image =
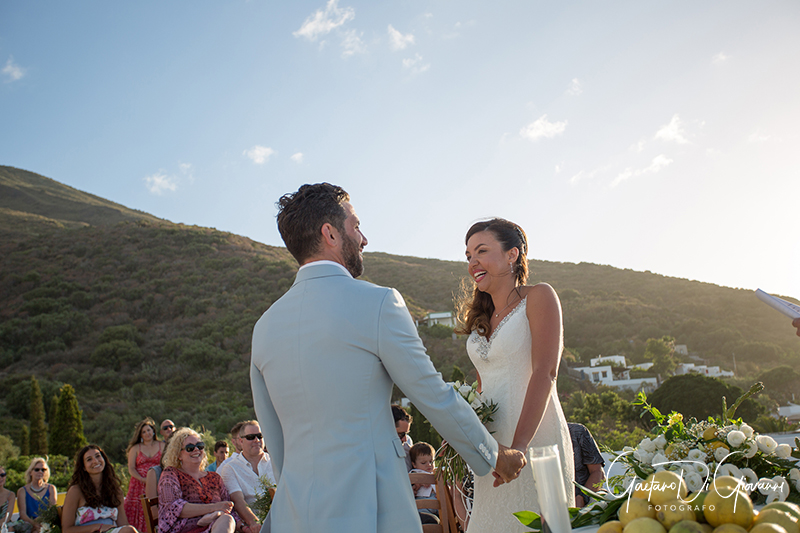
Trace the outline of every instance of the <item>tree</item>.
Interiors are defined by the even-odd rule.
[[[71,385],[67,384],[61,388],[54,416],[51,420],[50,427],[51,444],[50,453],[72,457],[79,449],[87,444],[83,431],[82,412],[79,407],[74,389]]]
[[[45,411],[42,393],[36,378],[32,375],[31,380],[30,409],[30,415],[29,419],[30,427],[30,455],[44,456],[48,453],[47,438],[47,428],[45,422]]]
[[[12,439],[5,435],[0,434],[0,465],[6,465],[9,459],[13,458],[18,457],[20,452],[19,448],[13,445]]]
[[[20,433],[20,447],[19,445],[21,455],[30,455],[30,433],[27,425],[22,425]]]
[[[725,396],[728,408],[744,393],[740,388],[727,384],[716,378],[708,377],[698,374],[690,373],[669,378],[649,396],[650,403],[665,414],[674,411],[681,413],[686,418],[693,417],[699,420],[704,420],[711,416],[718,416],[722,414],[722,398]],[[765,409],[751,399],[747,399],[739,407],[734,416],[741,417],[752,424]]]
[[[645,350],[644,357],[654,363],[651,369],[652,372],[666,376],[671,375],[677,366],[677,362],[674,357],[674,339],[668,336],[665,336],[659,339],[648,339]]]
[[[458,366],[454,364],[452,370],[450,381],[454,382],[458,381],[465,384],[466,376],[462,369]]]

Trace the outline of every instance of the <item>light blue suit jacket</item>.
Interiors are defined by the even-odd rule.
[[[430,361],[399,292],[354,279],[335,265],[312,265],[300,270],[291,289],[265,312],[254,328],[252,347],[251,382],[255,409],[273,465],[277,488],[270,516],[272,533],[347,532],[419,533],[421,528],[404,460],[405,452],[395,430],[389,402],[394,381],[442,435],[461,454],[479,476],[489,473],[496,463],[498,446],[469,406],[443,379]]]

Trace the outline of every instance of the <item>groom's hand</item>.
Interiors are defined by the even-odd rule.
[[[510,482],[518,477],[520,472],[527,462],[524,454],[518,450],[508,448],[502,445],[498,445],[499,447],[497,460],[493,474],[495,478],[494,485],[496,487],[504,483]]]

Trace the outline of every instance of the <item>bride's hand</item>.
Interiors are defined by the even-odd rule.
[[[494,485],[496,487],[504,483],[510,482],[518,477],[520,472],[527,462],[524,454],[518,450],[499,445],[497,462],[493,474],[495,478]]]

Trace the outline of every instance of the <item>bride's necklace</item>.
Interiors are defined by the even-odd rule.
[[[495,313],[495,318],[499,318],[500,314],[501,314],[511,305],[517,301],[518,294],[517,297],[516,297],[500,311],[497,313]]]

